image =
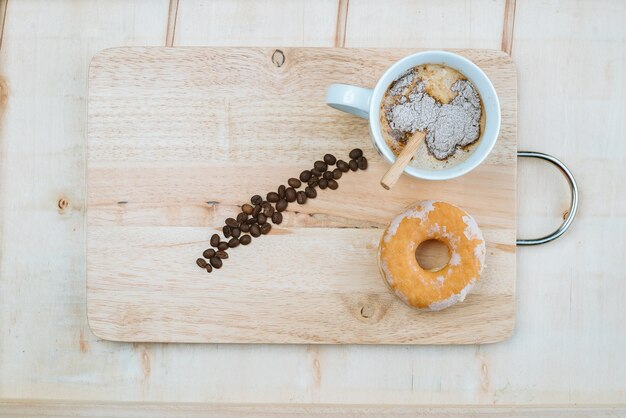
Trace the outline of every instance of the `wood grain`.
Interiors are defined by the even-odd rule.
[[[0,50],[2,46],[2,42],[4,35],[4,27],[5,23],[8,4],[8,0],[0,0]]]
[[[427,344],[493,342],[510,335],[514,322],[515,252],[515,137],[516,79],[509,57],[498,51],[459,51],[483,66],[500,93],[504,120],[500,140],[486,164],[467,176],[447,182],[417,181],[404,177],[390,193],[377,184],[388,166],[372,148],[364,121],[327,108],[323,99],[324,87],[334,81],[353,81],[370,87],[389,64],[413,51],[404,50],[285,48],[285,64],[278,68],[271,62],[272,48],[124,48],[103,51],[91,60],[90,77],[87,186],[88,314],[92,331],[104,339],[129,341],[192,342],[363,343]],[[448,200],[469,209],[483,228],[488,245],[488,266],[477,290],[466,303],[437,314],[421,314],[407,308],[387,292],[376,267],[376,249],[381,230],[407,203],[428,198]],[[340,181],[339,191],[320,191],[318,198],[303,206],[289,205],[284,224],[248,247],[233,250],[223,269],[209,276],[193,263],[206,247],[208,237],[253,194],[274,189],[284,180],[294,176],[328,151],[347,158],[349,149],[362,146],[370,159],[370,170],[360,173],[347,173]]]
[[[175,34],[177,19],[178,8],[179,4],[179,0],[170,0],[168,13],[166,33],[166,37],[165,46],[172,47],[174,43]]]
[[[283,417],[373,417],[449,418],[473,416],[486,417],[526,418],[536,417],[557,418],[615,417],[626,416],[626,405],[599,405],[589,406],[545,405],[520,406],[516,405],[487,405],[483,406],[467,405],[456,406],[440,405],[423,406],[392,404],[388,405],[342,404],[277,404],[265,403],[243,404],[208,403],[120,402],[70,401],[32,400],[28,401],[12,400],[0,401],[0,417],[76,417],[95,418],[99,417],[114,418],[160,418],[164,416],[183,416],[187,418],[214,416],[225,417]]]
[[[461,2],[457,0],[396,0],[391,3],[377,0],[358,0],[350,3],[346,29],[346,47],[394,47],[435,49],[442,48],[479,48],[500,49],[505,0],[466,0]]]
[[[519,74],[519,147],[549,152],[566,161],[581,186],[581,207],[571,231],[552,244],[517,250],[516,328],[511,338],[499,344],[463,346],[422,346],[145,344],[113,343],[99,339],[88,330],[85,299],[84,167],[86,132],[87,69],[91,57],[103,47],[164,44],[168,0],[9,1],[0,60],[0,70],[11,92],[0,135],[0,399],[14,398],[37,409],[1,409],[8,416],[42,416],[46,410],[62,415],[129,416],[131,405],[141,409],[134,416],[192,415],[180,402],[202,409],[196,415],[205,416],[204,403],[290,403],[303,404],[308,412],[318,404],[365,404],[354,415],[376,403],[394,413],[399,403],[412,416],[435,405],[483,417],[489,408],[507,408],[499,416],[546,416],[559,409],[562,416],[624,416],[623,403],[626,396],[626,335],[623,330],[626,320],[625,235],[614,233],[626,229],[626,199],[618,179],[625,178],[624,57],[626,9],[616,0],[555,0],[548,2],[517,2],[513,55]],[[398,0],[391,9],[378,1],[350,1],[346,46],[426,48],[449,47],[500,48],[504,1]],[[221,1],[181,0],[175,45],[300,46],[333,46],[338,0],[282,2]],[[560,174],[545,164],[522,159],[518,167],[519,236],[541,235],[559,223],[568,204],[569,192]],[[63,211],[56,204],[63,196],[70,203]],[[55,398],[63,404],[56,411],[49,405]],[[154,402],[147,413],[138,402]],[[599,124],[607,129],[600,136],[593,133]]]
[[[0,70],[8,85],[9,96],[0,131],[0,330],[0,398],[88,396],[106,392],[101,384],[88,384],[93,377],[103,382],[120,373],[109,368],[127,355],[98,344],[98,339],[90,333],[86,318],[84,201],[87,111],[86,107],[88,68],[91,57],[105,47],[136,44],[161,46],[165,37],[167,1],[140,0],[103,2],[88,0],[80,2],[10,1],[7,8],[2,49],[0,53]],[[142,368],[134,370],[126,364],[127,378],[135,382],[144,375]],[[27,254],[41,253],[42,257],[33,267]],[[63,209],[58,204],[63,198],[66,203]],[[100,365],[92,355],[105,361]]]
[[[524,1],[517,2],[512,56],[520,70],[519,85],[519,149],[539,150],[556,156],[567,164],[576,177],[581,197],[577,217],[570,230],[556,242],[518,253],[518,286],[519,298],[534,299],[524,304],[518,303],[518,327],[528,329],[527,337],[544,335],[549,345],[558,344],[562,349],[525,346],[525,353],[535,359],[534,367],[511,379],[518,388],[520,380],[535,380],[539,401],[551,398],[550,392],[565,378],[568,390],[559,397],[568,403],[570,398],[582,402],[601,402],[614,396],[626,400],[626,334],[620,331],[626,320],[626,257],[626,234],[617,231],[626,231],[626,199],[622,179],[626,178],[626,144],[623,140],[626,125],[626,69],[624,54],[626,43],[626,7],[623,1],[575,1],[571,2],[530,4]],[[545,164],[523,160],[519,165],[518,197],[519,213],[518,237],[540,236],[561,223],[570,201],[569,189],[558,172]],[[576,365],[574,369],[561,369],[559,378],[544,370],[558,364]],[[535,300],[550,304],[545,309],[556,309],[549,315],[533,306]],[[551,75],[547,67],[563,69],[559,78]],[[596,79],[583,76],[591,73],[603,74]],[[598,136],[594,129],[602,125],[603,134]],[[608,353],[614,347],[620,347],[620,353]],[[594,361],[584,361],[593,352]]]
[[[331,47],[335,45],[337,24],[338,0],[312,0],[298,1],[266,0],[262,1],[246,0],[227,1],[217,0],[182,0],[179,7],[175,46],[264,46],[278,48],[298,46],[320,46]]]
[[[335,47],[345,47],[346,33],[347,18],[349,7],[349,0],[338,0],[337,20],[335,36]]]
[[[501,49],[508,54],[511,55],[512,51],[515,19],[516,0],[506,0],[505,6],[502,35],[502,44]]]

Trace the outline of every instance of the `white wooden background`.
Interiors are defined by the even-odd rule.
[[[3,406],[35,405],[28,400],[134,401],[193,402],[349,403],[515,405],[624,405],[626,401],[626,205],[624,182],[626,178],[626,2],[622,0],[520,0],[419,0],[225,1],[175,0],[87,1],[1,0],[0,68],[2,101],[0,135],[0,398],[19,400]],[[500,48],[511,52],[519,73],[519,148],[549,152],[567,163],[577,177],[581,192],[580,212],[570,232],[552,244],[518,250],[517,324],[512,338],[500,344],[477,346],[309,346],[130,344],[100,341],[89,332],[85,311],[85,269],[84,190],[87,72],[90,58],[101,49],[116,45],[185,45],[400,47],[431,48],[445,47]],[[558,225],[568,205],[568,190],[559,173],[540,163],[524,160],[519,166],[519,235],[525,237],[538,235]]]

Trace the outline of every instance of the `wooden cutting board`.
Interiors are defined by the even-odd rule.
[[[94,57],[89,72],[87,191],[87,307],[90,326],[96,335],[107,340],[169,342],[431,344],[487,343],[503,340],[513,331],[515,314],[516,158],[516,70],[508,55],[496,50],[454,50],[481,66],[497,88],[502,108],[502,128],[496,147],[485,163],[468,175],[446,182],[420,181],[403,176],[393,190],[385,191],[378,182],[388,166],[371,146],[366,121],[331,109],[324,102],[326,86],[334,82],[371,86],[392,62],[417,50],[409,49],[257,48],[180,48],[144,47],[107,49]],[[481,281],[465,302],[437,313],[421,313],[407,307],[387,291],[376,266],[377,245],[384,226],[409,203],[423,199],[441,199],[463,207],[477,219],[487,241],[487,264]],[[253,195],[272,191],[328,152],[344,158],[353,147],[362,147],[371,164],[368,171],[344,174],[337,191],[324,190],[304,205],[289,205],[283,224],[245,247],[233,249],[223,268],[209,275],[194,263],[207,246],[209,237]]]

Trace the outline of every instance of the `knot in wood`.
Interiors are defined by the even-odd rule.
[[[57,203],[57,205],[60,210],[64,210],[68,207],[69,203],[69,201],[65,198],[60,198]]]
[[[370,318],[374,315],[376,310],[375,306],[369,305],[365,305],[361,307],[360,313],[363,318]]]

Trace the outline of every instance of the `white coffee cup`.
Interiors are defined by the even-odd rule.
[[[479,143],[467,159],[453,166],[440,169],[426,169],[407,166],[404,172],[417,178],[432,180],[442,180],[454,178],[467,173],[482,163],[494,147],[499,133],[501,118],[500,104],[495,90],[490,80],[480,68],[468,59],[454,53],[443,51],[428,51],[414,54],[406,57],[393,64],[380,78],[373,89],[344,84],[333,84],[328,87],[326,99],[328,105],[339,110],[350,113],[369,120],[370,131],[373,143],[377,150],[389,163],[393,163],[396,157],[386,143],[381,131],[380,120],[380,104],[390,84],[406,71],[413,67],[425,64],[442,64],[457,70],[472,82],[481,96],[485,113],[485,127]]]

